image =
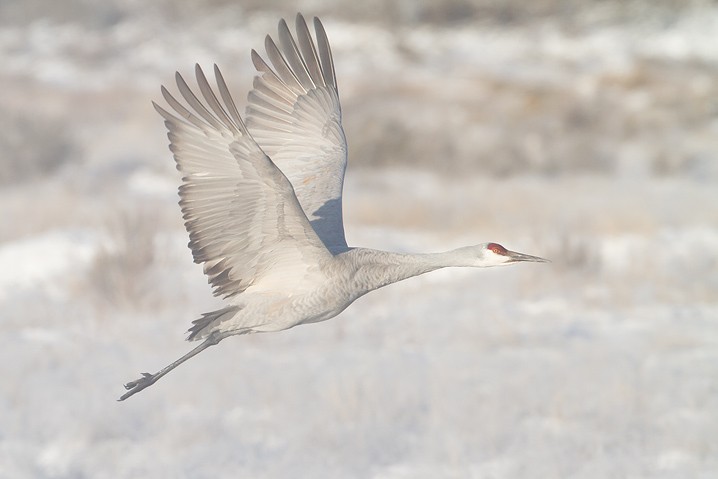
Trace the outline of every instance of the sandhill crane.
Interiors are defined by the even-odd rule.
[[[161,92],[173,113],[154,103],[154,107],[165,120],[172,153],[182,176],[180,203],[195,263],[201,263],[215,294],[226,299],[226,306],[194,321],[187,340],[204,340],[199,346],[154,374],[144,373],[140,379],[127,383],[121,401],[150,386],[180,364],[229,336],[261,332],[273,332],[333,318],[367,292],[405,279],[445,267],[487,267],[523,262],[546,262],[541,258],[511,251],[496,243],[485,243],[434,254],[403,254],[346,246],[342,216],[342,186],[348,157],[333,61],[325,30],[318,18],[314,18],[315,42],[301,13],[296,18],[296,40],[283,19],[278,26],[278,44],[268,35],[264,43],[271,67],[252,49],[251,58],[258,72],[250,95],[244,123],[216,64],[214,70],[219,98],[197,64],[194,71],[203,102],[194,94],[180,74],[176,74],[177,87],[186,105],[179,102],[163,86]]]

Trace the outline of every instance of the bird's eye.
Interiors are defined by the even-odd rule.
[[[494,243],[491,243],[486,247],[494,253],[497,254],[501,255],[505,255],[507,251],[504,247],[498,244]]]

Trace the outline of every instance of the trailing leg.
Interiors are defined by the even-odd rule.
[[[181,364],[208,348],[219,343],[219,342],[230,334],[214,332],[208,336],[206,340],[186,354],[154,374],[146,373],[142,373],[142,377],[134,381],[128,382],[124,386],[128,391],[117,400],[122,401],[152,385],[162,377]]]

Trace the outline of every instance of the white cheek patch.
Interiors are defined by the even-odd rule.
[[[504,264],[510,261],[510,258],[506,256],[498,254],[489,249],[487,249],[485,253],[485,257],[490,263],[495,265]]]

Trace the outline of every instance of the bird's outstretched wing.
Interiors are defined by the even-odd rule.
[[[178,88],[187,105],[180,103],[162,86],[162,94],[174,114],[155,104],[155,108],[164,118],[177,167],[183,176],[180,188],[180,203],[195,263],[202,263],[216,295],[229,296],[242,292],[271,270],[298,267],[330,255],[312,228],[296,197],[291,184],[249,134],[239,114],[220,71],[216,66],[214,71],[220,96],[216,96],[198,64],[195,71],[203,102],[193,93],[179,73],[175,76]]]
[[[304,18],[299,13],[296,18],[296,42],[284,20],[280,21],[278,31],[279,45],[268,35],[265,40],[265,48],[272,68],[252,49],[252,60],[259,74],[254,81],[254,90],[249,93],[247,111],[247,126],[257,142],[293,184],[296,195],[312,226],[327,248],[335,254],[347,249],[342,220],[342,189],[347,160],[347,145],[341,122],[341,111],[332,56],[324,28],[318,18],[314,18],[316,44],[313,40]]]

